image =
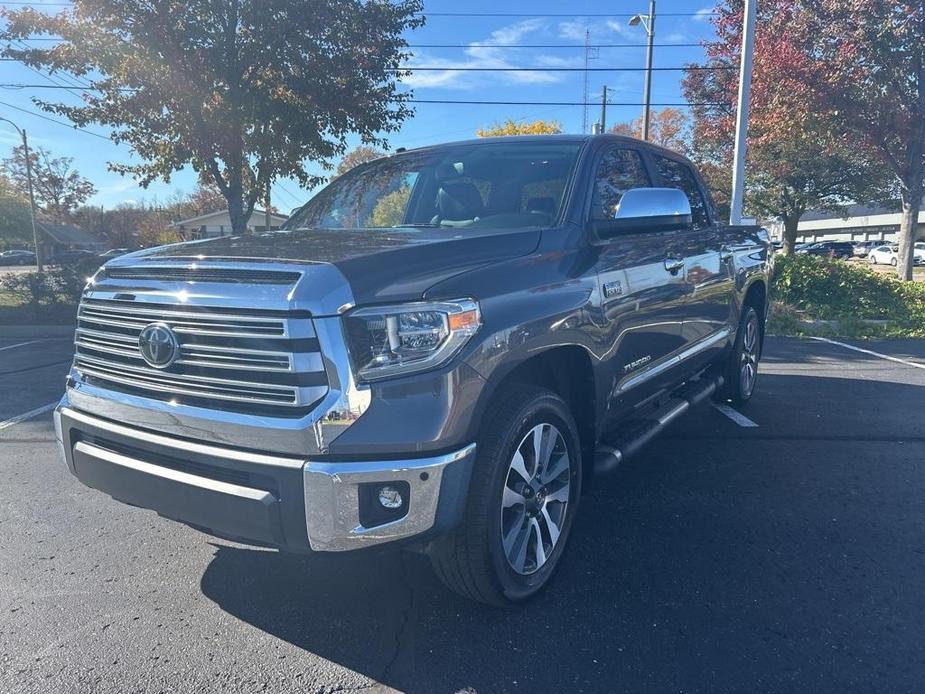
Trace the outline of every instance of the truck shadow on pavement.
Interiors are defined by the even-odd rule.
[[[762,375],[760,394],[746,412],[761,425],[753,429],[738,428],[709,407],[701,408],[585,495],[570,547],[550,588],[527,606],[502,611],[471,603],[446,591],[433,576],[425,556],[381,553],[301,557],[219,543],[200,584],[204,594],[229,614],[298,647],[396,689],[415,692],[500,691],[785,691],[822,683],[833,692],[855,689],[914,690],[925,678],[925,662],[917,649],[925,634],[925,608],[920,597],[925,553],[908,551],[925,536],[925,468],[925,426],[900,415],[921,399],[922,386],[854,378],[847,371],[844,377]],[[868,408],[844,419],[850,402],[865,402]]]

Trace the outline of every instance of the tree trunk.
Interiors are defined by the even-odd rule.
[[[232,230],[232,235],[241,235],[246,233],[246,228],[247,221],[245,217],[242,196],[238,194],[229,196],[228,201],[228,206],[229,214]]]
[[[910,282],[913,278],[914,245],[917,236],[918,216],[921,208],[922,190],[918,189],[903,195],[902,206],[902,212],[899,237],[899,249],[897,267],[897,274],[900,279]]]
[[[783,245],[783,251],[785,256],[793,255],[798,231],[798,224],[801,214],[783,215],[784,224]]]

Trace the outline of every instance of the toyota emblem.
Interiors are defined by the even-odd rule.
[[[179,344],[175,335],[168,325],[161,323],[154,323],[144,327],[139,336],[138,342],[141,355],[150,366],[157,368],[165,368],[172,364],[179,354]]]

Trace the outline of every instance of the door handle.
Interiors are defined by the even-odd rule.
[[[675,258],[666,258],[664,261],[664,266],[665,270],[673,274],[674,274],[683,269],[684,265],[684,260]]]

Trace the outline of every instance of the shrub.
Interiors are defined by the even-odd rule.
[[[35,308],[62,305],[77,305],[88,278],[98,269],[100,262],[95,258],[88,258],[72,266],[62,267],[43,272],[11,273],[0,279],[0,286],[18,299],[20,303],[29,305]]]
[[[880,274],[868,268],[855,266],[842,261],[805,255],[777,258],[772,288],[773,298],[790,306],[803,310],[813,318],[845,322],[869,320],[887,320],[910,334],[925,334],[925,288],[921,283],[904,282],[890,276]]]

